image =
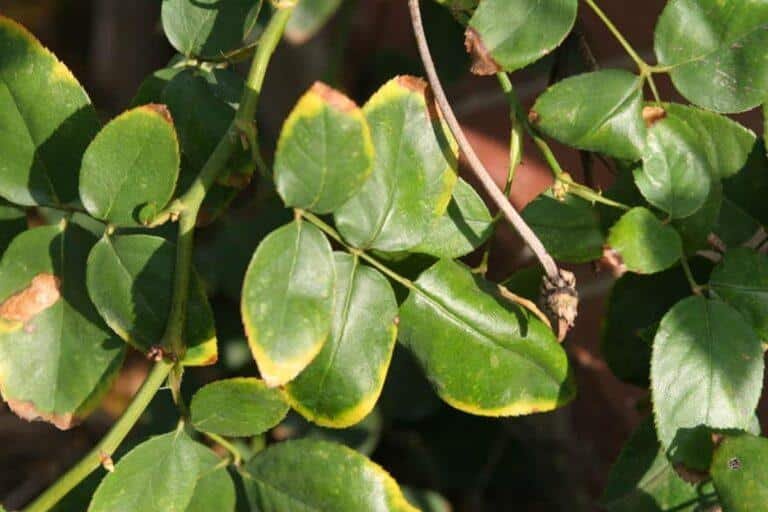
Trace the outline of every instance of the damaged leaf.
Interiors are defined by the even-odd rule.
[[[38,227],[19,235],[8,248],[0,265],[0,387],[4,399],[18,415],[28,420],[45,420],[64,430],[77,423],[95,407],[112,382],[122,362],[124,347],[103,322],[88,297],[85,287],[86,257],[96,238],[77,224],[71,222],[53,226]]]

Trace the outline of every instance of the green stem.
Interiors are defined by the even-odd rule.
[[[277,10],[271,19],[261,38],[246,80],[243,96],[234,119],[227,132],[222,138],[188,191],[175,203],[179,220],[179,225],[172,305],[162,344],[180,360],[184,354],[183,326],[186,315],[187,298],[192,267],[192,251],[194,243],[194,232],[200,208],[206,195],[232,155],[242,133],[248,138],[252,150],[256,149],[254,118],[269,62],[282,36],[283,32],[293,10],[293,6]]]
[[[576,196],[591,202],[601,203],[612,207],[627,211],[631,209],[628,205],[607,198],[588,187],[573,181],[563,175],[557,180],[567,185],[568,194],[569,193]]]
[[[682,256],[680,261],[686,278],[690,286],[693,293],[697,295],[701,295],[704,287],[700,285],[696,282],[688,262],[685,256]]]
[[[298,210],[294,210],[298,216],[305,219],[322,231],[345,248],[351,254],[359,257],[394,281],[397,282],[407,288],[412,290],[417,288],[414,282],[396,273],[362,250],[351,246],[347,244],[336,230],[321,219],[308,211]]]
[[[167,377],[172,367],[172,362],[161,361],[155,364],[145,381],[126,410],[102,440],[82,459],[34,501],[23,510],[27,512],[44,512],[51,509],[62,498],[97,468],[106,457],[110,457],[132,429]]]
[[[639,55],[604,12],[599,7],[594,0],[584,0],[612,33],[627,53],[637,65],[643,75],[645,75],[650,72],[650,67]]]
[[[233,459],[233,464],[236,466],[240,466],[242,462],[242,455],[238,449],[231,443],[224,438],[216,434],[205,432],[203,432],[204,435],[219,445],[226,450],[232,455]]]

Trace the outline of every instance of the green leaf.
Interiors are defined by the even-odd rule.
[[[196,484],[192,498],[184,512],[209,512],[213,510],[227,512],[234,512],[236,508],[236,493],[233,481],[226,468],[216,456],[204,447],[198,446],[201,459],[209,464],[217,464],[212,468],[207,468],[201,474]],[[207,452],[205,456],[201,454]]]
[[[195,393],[191,403],[191,423],[197,430],[227,436],[238,437],[255,436],[267,431],[282,421],[289,409],[281,390],[268,388],[259,379],[242,377],[216,381],[205,386]]]
[[[655,51],[660,65],[672,67],[670,73],[675,87],[690,101],[707,109],[725,113],[746,111],[761,104],[768,95],[768,62],[764,57],[764,50],[768,43],[768,32],[763,28],[768,22],[768,5],[761,1],[749,0],[671,0],[661,14],[655,32]]]
[[[221,461],[209,449],[193,441],[182,429],[150,439],[140,444],[119,460],[114,470],[106,475],[97,489],[87,512],[160,512],[193,510],[199,507],[214,491],[221,500],[215,508],[230,512],[234,510],[234,486],[225,469],[222,477],[217,467]]]
[[[342,4],[342,0],[302,0],[296,7],[286,27],[286,36],[293,44],[301,44],[312,38],[328,21],[336,12]]]
[[[702,147],[699,133],[683,120],[676,117],[670,116],[656,122],[648,131],[648,137],[643,152],[643,166],[634,170],[635,181],[643,196],[653,205],[668,213],[674,218],[688,217],[702,207],[709,194],[712,178],[705,151]]]
[[[258,14],[262,2],[251,0],[163,0],[161,12],[162,25],[166,36],[173,47],[185,56],[212,59],[221,59],[223,55],[244,46],[256,27]]]
[[[14,203],[24,205],[54,205],[70,203],[77,199],[77,177],[81,159],[86,147],[99,128],[98,117],[87,95],[70,71],[26,29],[9,18],[0,16],[0,122],[4,134],[0,141],[0,196]]]
[[[652,421],[646,419],[635,431],[625,446],[611,470],[601,502],[608,512],[659,512],[671,510],[680,511],[691,511],[698,510],[697,506],[701,505],[698,490],[680,478],[666,457],[664,451],[657,440]]]
[[[439,218],[424,240],[411,251],[430,255],[440,258],[458,258],[468,254],[487,241],[492,234],[494,225],[493,218],[483,200],[470,184],[459,178],[453,191],[453,195],[445,214]]]
[[[87,286],[91,298],[103,319],[123,340],[145,353],[161,343],[171,308],[176,251],[174,245],[160,237],[139,234],[133,235],[104,236],[93,248],[88,259]],[[187,351],[181,363],[190,366],[202,366],[214,364],[218,357],[217,342],[213,316],[205,291],[195,272],[190,278],[186,323],[184,332]]]
[[[714,232],[720,215],[723,202],[722,184],[718,181],[713,181],[711,186],[709,195],[703,207],[690,216],[680,219],[673,220],[671,224],[677,232],[682,240],[683,244],[683,248],[686,255],[693,255],[699,250],[709,248],[708,241],[709,234]]]
[[[697,108],[674,103],[666,103],[662,105],[666,112],[666,116],[675,118],[683,123],[690,129],[709,165],[710,173],[713,178],[726,178],[735,174],[744,166],[756,142],[756,135],[750,130],[725,116]]]
[[[638,160],[645,142],[646,129],[641,112],[643,107],[642,92],[643,81],[638,76],[623,70],[609,69],[574,76],[557,83],[538,98],[532,109],[532,121],[542,132],[568,145],[585,150],[595,151],[621,159]],[[590,101],[584,101],[584,97],[589,97]]]
[[[764,340],[768,340],[768,256],[748,249],[738,248],[726,252],[721,263],[716,266],[710,280],[710,287],[718,296],[737,310],[749,321],[759,336]]]
[[[662,223],[651,211],[642,207],[637,207],[624,214],[621,218],[611,229],[607,241],[609,246],[618,253],[624,265],[629,271],[644,274],[650,274],[662,271],[674,265],[682,255],[682,243],[680,237],[673,227]]]
[[[172,197],[178,176],[180,159],[178,142],[172,119],[165,106],[152,104],[127,111],[114,119],[102,129],[86,150],[80,173],[80,196],[85,207],[92,216],[118,225],[129,226],[141,225],[142,210],[147,209],[158,211],[164,208]]]
[[[491,74],[497,70],[513,71],[524,67],[538,60],[561,44],[574,25],[577,11],[577,0],[554,0],[543,2],[536,0],[483,0],[478,6],[469,22],[469,30],[467,36],[468,47],[477,60],[482,60],[485,65],[481,67],[475,64],[473,72],[483,74]]]
[[[663,318],[654,340],[651,364],[651,389],[658,435],[662,445],[668,448],[673,458],[678,450],[683,450],[686,436],[702,426],[717,429],[745,429],[750,424],[760,396],[764,367],[761,341],[737,311],[725,303],[694,295],[676,304]]]
[[[400,341],[411,350],[442,399],[455,408],[472,414],[488,416],[512,416],[552,410],[569,402],[575,396],[575,386],[571,378],[567,357],[549,329],[533,315],[500,297],[492,284],[473,274],[464,266],[451,260],[441,260],[420,276],[401,309],[400,328]]]
[[[243,78],[232,70],[220,69],[209,71],[197,69],[185,69],[173,77],[162,90],[161,99],[171,112],[178,135],[182,157],[182,185],[188,185],[198,174],[214,150],[218,142],[226,133],[234,117],[243,88]],[[246,153],[239,144],[239,153]]]
[[[746,434],[735,436],[727,436],[716,450],[711,469],[711,474],[723,508],[729,512],[765,512],[768,508],[768,467],[765,462],[768,458],[768,439]]]
[[[750,240],[761,226],[759,222],[738,206],[727,197],[723,199],[718,220],[712,231],[728,246],[738,246]]]
[[[385,470],[351,449],[332,443],[313,440],[297,440],[276,444],[261,452],[248,462],[242,474],[249,505],[255,510],[263,512],[282,512],[288,510],[307,512],[333,511],[346,512],[374,510],[385,512],[417,512],[415,508],[408,503],[397,484]]]
[[[361,190],[335,213],[337,227],[346,240],[357,247],[393,252],[412,249],[426,238],[437,219],[446,212],[457,177],[457,146],[449,131],[437,116],[425,82],[409,76],[400,76],[388,82],[375,93],[364,107],[363,111],[371,129],[376,156],[373,173]]]
[[[525,207],[522,213],[524,219],[539,237],[547,250],[555,259],[571,263],[583,263],[600,258],[603,251],[604,239],[596,212],[590,203],[582,199],[569,195],[565,200],[561,201],[546,193],[539,196]]]
[[[318,355],[300,375],[286,386],[287,397],[292,407],[310,421],[322,426],[343,428],[356,424],[371,412],[382,390],[394,347],[397,330],[395,323],[398,311],[395,295],[387,279],[374,269],[361,264],[358,258],[342,253],[334,253],[336,278],[334,318],[330,337]]]
[[[312,225],[302,221],[295,221],[274,231],[261,242],[254,254],[246,273],[243,287],[241,311],[250,346],[262,377],[269,387],[282,385],[292,380],[318,355],[330,334],[333,315],[335,276],[331,247],[324,235]]]
[[[616,281],[610,294],[601,337],[601,352],[611,371],[619,378],[626,382],[645,388],[649,387],[649,374],[652,342],[645,339],[645,332],[652,330],[651,340],[663,316],[673,305],[690,294],[690,287],[680,266],[660,273],[649,275],[626,273]],[[695,276],[699,273],[694,266]]]
[[[96,238],[74,223],[30,229],[16,237],[4,254],[0,270],[0,390],[9,407],[24,419],[43,419],[62,429],[70,428],[94,409],[115,378],[123,359],[124,347],[103,322],[88,297],[85,287],[86,257]]]
[[[276,188],[287,206],[300,208],[320,213],[329,213],[338,209],[359,191],[372,172],[374,151],[370,130],[361,110],[347,96],[317,81],[298,102],[283,125],[275,156],[274,175]]]
[[[0,258],[15,237],[27,229],[27,217],[25,212],[21,209],[0,200]]]

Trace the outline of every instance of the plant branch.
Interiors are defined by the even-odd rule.
[[[526,223],[497,186],[477,155],[464,134],[455,116],[439,79],[427,42],[420,11],[419,0],[409,0],[410,15],[420,55],[432,89],[441,110],[451,131],[456,139],[472,170],[489,195],[534,253],[544,268],[547,275],[552,279],[556,279],[558,275],[558,267],[539,239]]]
[[[186,315],[187,298],[192,267],[192,251],[194,243],[194,232],[200,208],[206,195],[232,155],[241,136],[245,137],[252,151],[257,151],[254,118],[269,61],[282,37],[283,32],[293,10],[293,6],[276,10],[262,36],[247,77],[242,98],[232,124],[220,141],[187,192],[175,204],[175,212],[179,218],[179,225],[172,305],[162,344],[180,360],[183,356],[185,348],[183,328]]]
[[[34,501],[24,509],[24,512],[44,512],[49,510],[57,503],[70,491],[102,464],[102,461],[111,456],[137,422],[168,375],[172,367],[172,362],[161,361],[156,363],[146,379],[128,407],[106,435],[90,452]]]
[[[608,17],[596,3],[594,0],[584,0],[601,20],[636,64],[640,70],[642,75],[648,75],[651,71],[650,66],[645,62]]]

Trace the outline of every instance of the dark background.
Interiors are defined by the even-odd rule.
[[[442,406],[409,367],[406,354],[396,353],[396,370],[404,376],[398,386],[389,382],[377,417],[346,438],[380,439],[372,456],[406,485],[438,490],[450,499],[456,511],[598,510],[596,503],[611,465],[627,437],[648,410],[648,392],[619,382],[608,370],[599,353],[599,337],[606,296],[613,281],[610,274],[587,266],[576,268],[582,296],[580,315],[566,345],[575,367],[580,394],[572,404],[554,413],[514,419],[492,420],[471,417]],[[159,20],[160,0],[0,0],[0,12],[23,23],[64,61],[84,85],[105,120],[126,108],[144,76],[166,64],[174,53],[163,37]],[[283,44],[272,62],[259,112],[260,129],[269,149],[291,105],[314,80],[321,79],[339,87],[360,103],[383,82],[397,74],[421,74],[404,0],[347,0],[339,13],[317,37],[302,45]],[[145,375],[147,363],[134,354],[101,409],[82,426],[65,433],[45,424],[22,422],[0,404],[0,500],[9,510],[25,504],[82,455],[105,431],[128,402]],[[191,389],[207,380],[233,374],[255,374],[255,366],[247,352],[237,317],[239,284],[244,267],[258,239],[254,190],[245,190],[230,215],[201,232],[197,261],[212,293],[223,358],[215,369],[189,370],[185,384]],[[440,9],[424,1],[425,18],[434,53],[458,115],[478,153],[501,184],[508,164],[508,107],[494,79],[469,76],[461,29]],[[603,0],[602,7],[642,55],[652,61],[652,30],[665,1],[634,2]],[[631,67],[631,62],[598,19],[582,5],[578,21],[602,67]],[[528,146],[511,195],[513,203],[520,208],[549,185],[549,172]],[[500,279],[532,261],[506,227],[499,233],[492,253],[490,277]],[[530,103],[545,87],[554,61],[549,58],[513,76],[523,101]],[[160,394],[151,407],[147,419],[138,429],[140,434],[168,431],[174,419],[168,394]],[[577,178],[581,176],[575,152],[556,146],[561,164]],[[296,421],[275,431],[271,438],[297,435],[307,427]],[[680,99],[663,79],[660,86],[664,99]],[[597,174],[598,185],[608,186],[611,176],[603,170]],[[759,119],[749,114],[739,118],[756,130]],[[401,410],[412,404],[413,414],[393,413],[396,404]],[[74,499],[60,510],[82,510]]]

